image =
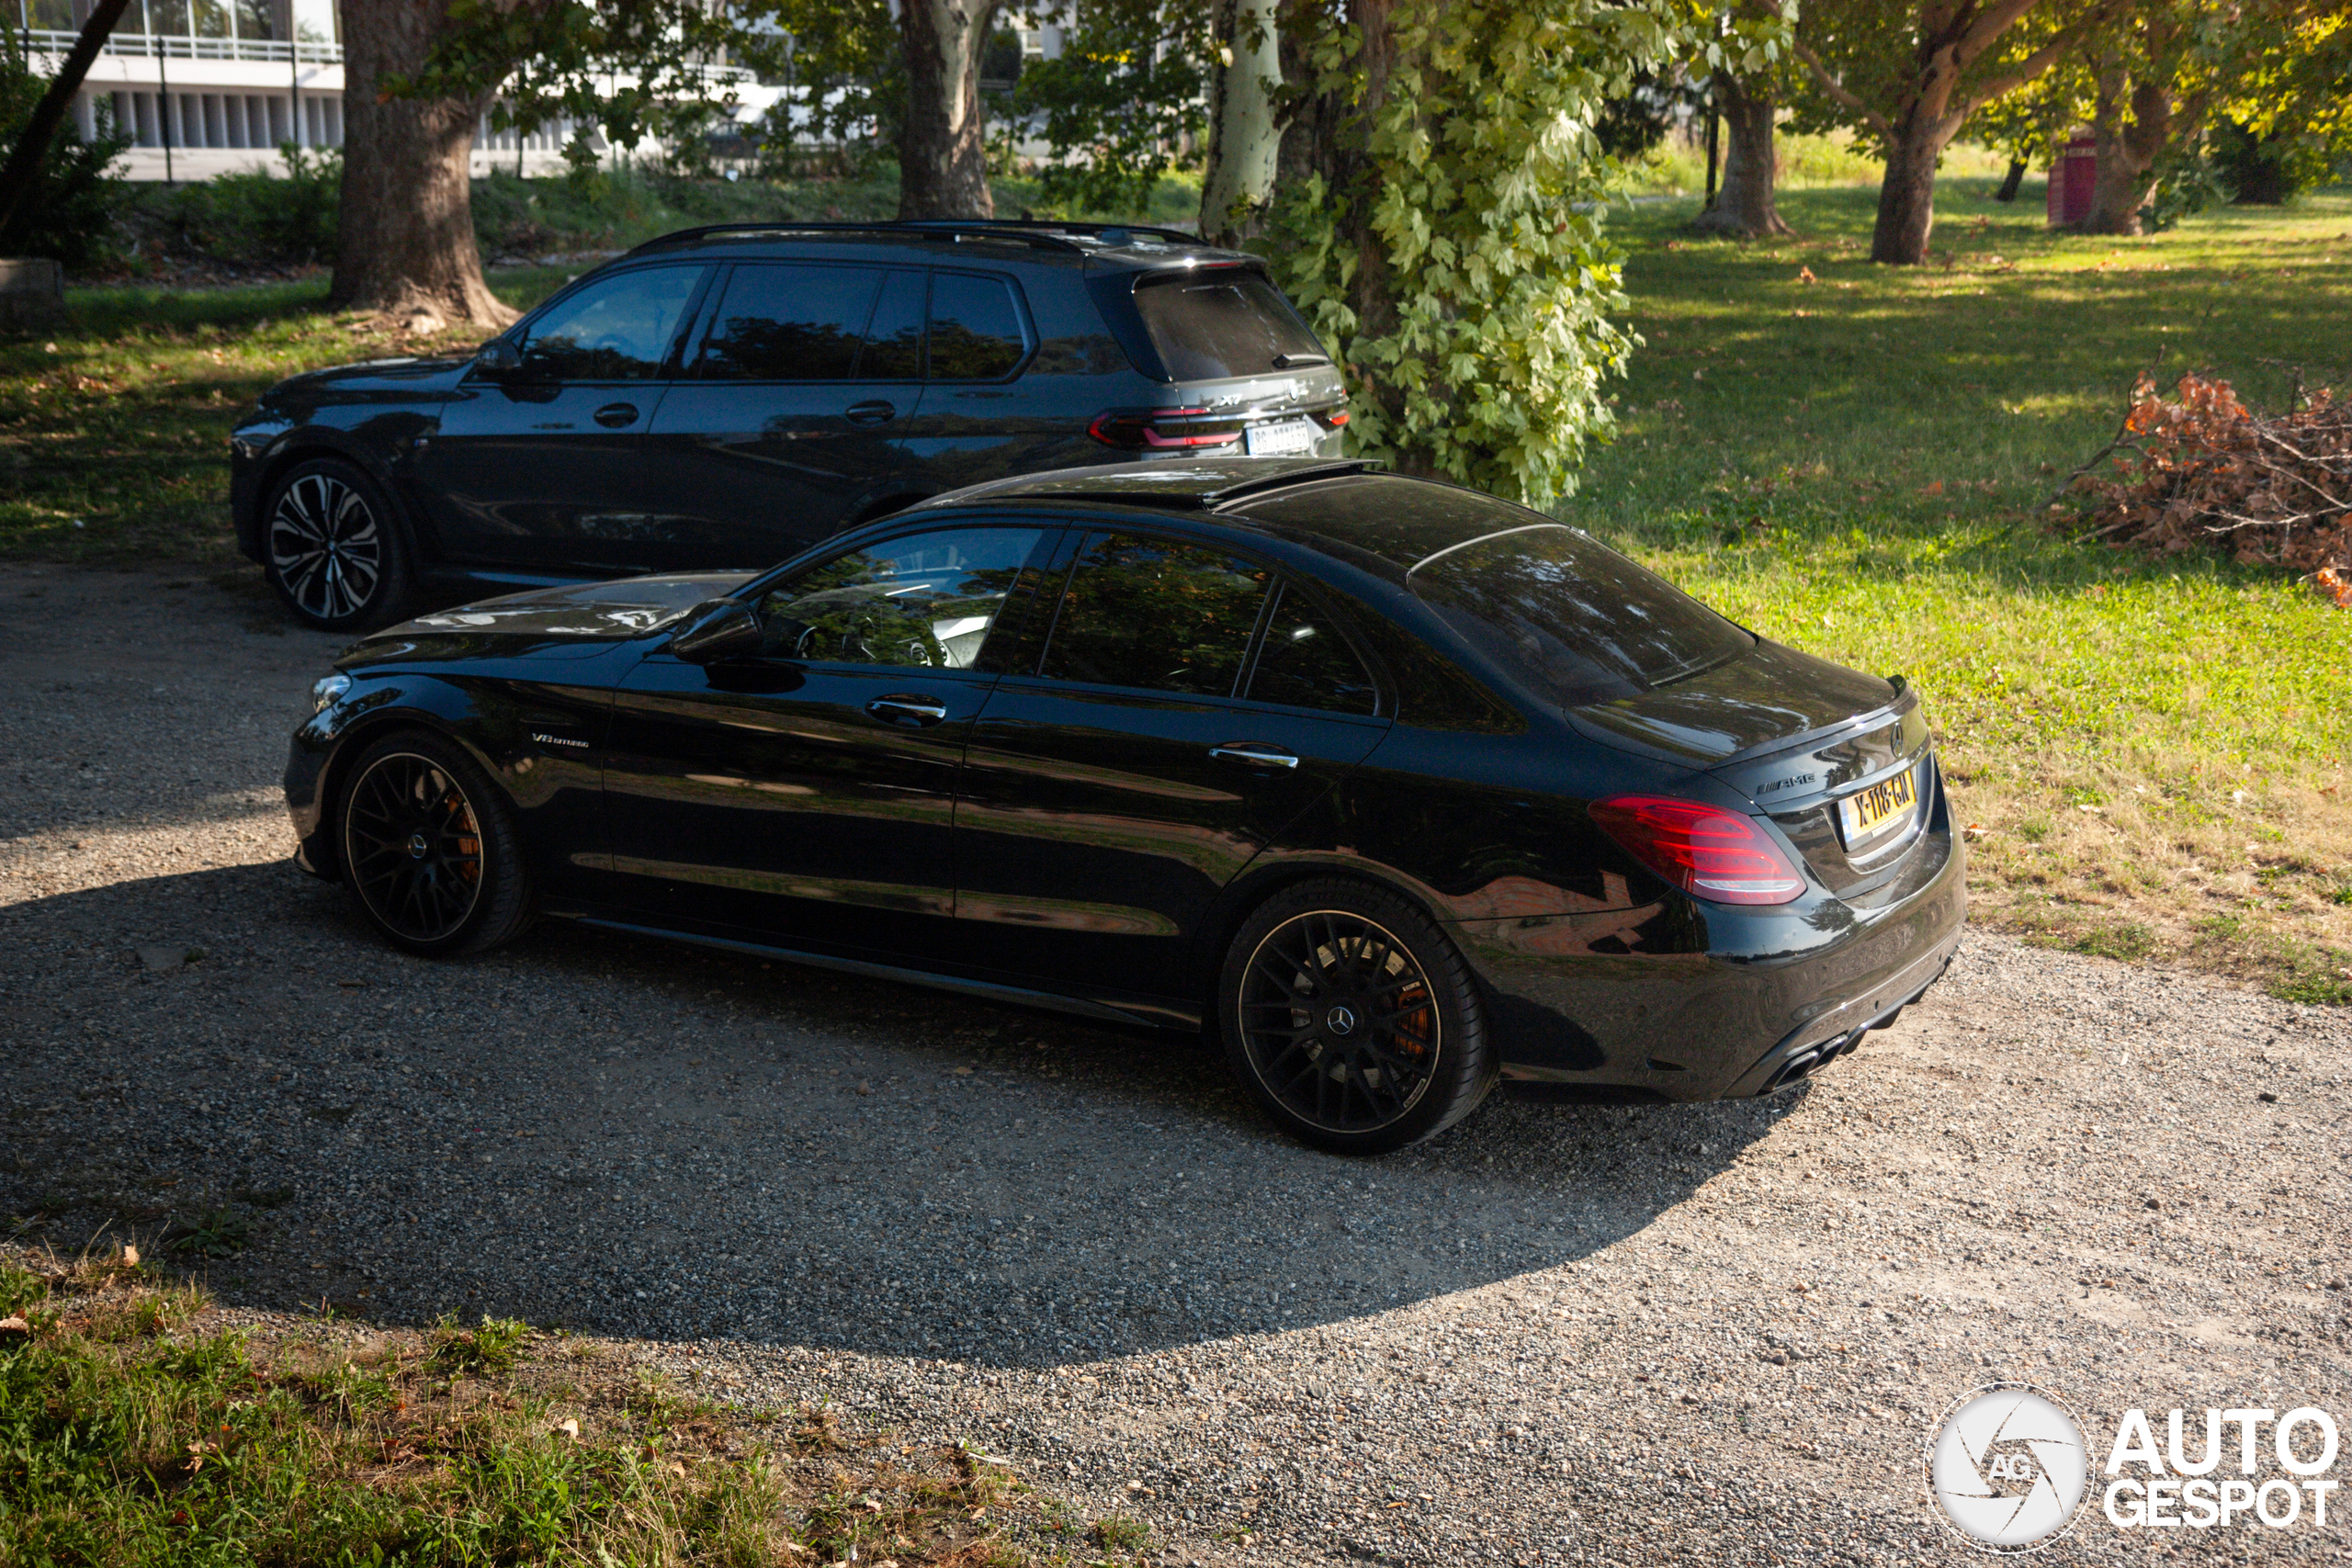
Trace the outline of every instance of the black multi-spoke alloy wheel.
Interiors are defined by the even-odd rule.
[[[443,738],[422,731],[402,731],[375,742],[356,761],[339,795],[340,844],[345,878],[375,926],[392,942],[415,953],[438,956],[485,951],[512,939],[528,920],[529,890],[511,811],[497,788],[462,749]]]
[[[412,577],[404,537],[383,491],[359,468],[340,460],[323,457],[300,463],[281,475],[266,495],[262,515],[266,575],[296,615],[313,626],[336,631],[364,629],[395,618],[409,597]]]
[[[1276,894],[1245,923],[1228,950],[1220,981],[1220,1011],[1228,1054],[1246,1088],[1277,1122],[1306,1142],[1340,1153],[1381,1154],[1430,1136],[1473,1111],[1493,1087],[1498,1072],[1475,982],[1461,954],[1435,926],[1405,900],[1371,885],[1330,878],[1302,884]]]

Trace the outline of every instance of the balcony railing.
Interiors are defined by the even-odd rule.
[[[329,42],[194,37],[184,35],[115,32],[103,44],[101,52],[117,56],[216,61],[294,62],[298,57],[300,62],[339,64],[344,57],[340,44]],[[79,35],[66,30],[32,28],[24,30],[28,51],[62,56],[72,49]]]

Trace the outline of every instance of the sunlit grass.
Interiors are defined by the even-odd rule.
[[[2255,975],[2304,1000],[2352,997],[2352,907],[2334,896],[2352,876],[2345,760],[2352,756],[2352,618],[2285,573],[2196,556],[2156,558],[2052,534],[2045,504],[2066,475],[2110,438],[2140,368],[2218,370],[2260,406],[2283,407],[2297,384],[2352,386],[2352,340],[2321,324],[2352,319],[2352,196],[2331,191],[2286,210],[2208,213],[2166,234],[2132,241],[2050,234],[2035,184],[2010,208],[1989,201],[1990,180],[1944,180],[1930,267],[1887,269],[1866,262],[1871,191],[1792,192],[1781,203],[1799,237],[1761,245],[1698,239],[1681,229],[1692,203],[1619,218],[1636,327],[1647,341],[1619,396],[1623,436],[1588,468],[1581,495],[1561,508],[1760,632],[1828,657],[1916,682],[1939,728],[1963,817],[1986,829],[1973,845],[1979,915],[2119,957],[2162,953]]]

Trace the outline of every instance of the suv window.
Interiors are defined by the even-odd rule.
[[[852,378],[880,281],[873,272],[843,267],[786,265],[739,265],[734,268],[702,347],[696,373],[706,378],[772,380],[843,380]]]
[[[1014,370],[1027,353],[1027,345],[1018,308],[1009,285],[998,278],[944,272],[933,276],[930,302],[930,377],[934,379],[1000,379]]]
[[[1039,672],[1047,678],[1221,697],[1232,695],[1272,575],[1268,570],[1208,547],[1116,533],[1093,535],[1075,562]]]
[[[659,375],[679,330],[681,317],[705,270],[695,265],[640,268],[592,283],[555,303],[544,316],[531,324],[521,350],[520,376],[532,380],[616,380],[650,378]]]
[[[956,669],[971,668],[1021,570],[1044,533],[1039,528],[982,527],[934,531],[892,538],[838,557],[801,573],[763,597],[759,608],[768,655],[851,664]]]
[[[919,380],[922,378],[928,273],[899,270],[888,273],[870,324],[856,374],[860,380]]]
[[[1377,710],[1376,689],[1360,659],[1324,613],[1306,595],[1286,583],[1281,586],[1246,693],[1251,700],[1340,713],[1372,715]]]
[[[1325,349],[1280,289],[1260,273],[1239,267],[1203,275],[1175,274],[1163,280],[1147,278],[1137,284],[1134,298],[1144,325],[1170,376],[1176,380],[1212,379],[1267,374],[1278,369],[1275,361],[1283,356],[1312,357],[1316,363],[1329,362]]]

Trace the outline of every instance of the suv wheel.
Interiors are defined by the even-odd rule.
[[[280,477],[266,497],[263,512],[265,570],[268,580],[296,616],[311,626],[332,631],[360,630],[395,619],[409,595],[413,577],[405,541],[388,496],[359,468],[339,459],[321,458],[300,463]]]
[[[1246,922],[1229,947],[1219,983],[1219,1010],[1229,1059],[1247,1089],[1274,1121],[1303,1140],[1340,1154],[1383,1154],[1433,1135],[1474,1111],[1495,1085],[1498,1071],[1476,988],[1464,959],[1437,928],[1406,901],[1382,889],[1353,881],[1326,878],[1277,893]]]

